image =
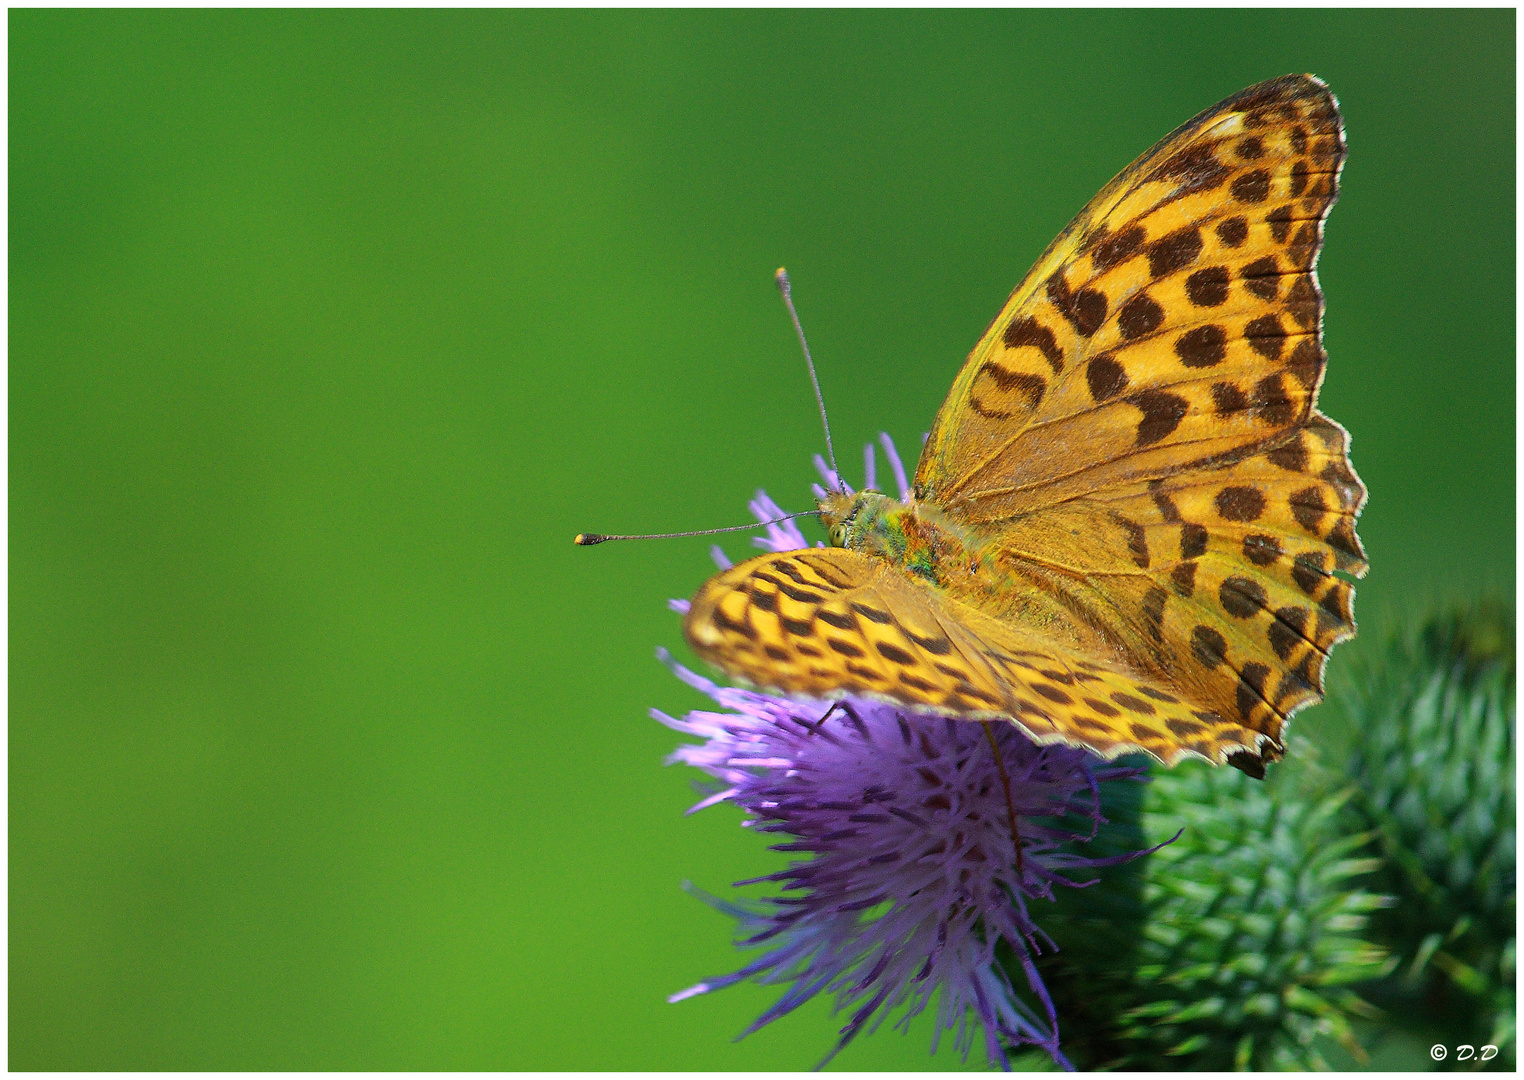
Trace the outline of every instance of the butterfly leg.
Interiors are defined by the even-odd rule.
[[[996,767],[1002,784],[1010,829],[1016,854],[1016,869],[1018,874],[1023,874],[1023,853],[1011,791],[1009,778],[990,724],[986,722],[982,722],[986,738],[990,746]]]
[[[837,708],[841,706],[841,702],[837,701],[832,703],[825,714],[824,714],[808,728],[807,738],[812,737],[816,734]]]

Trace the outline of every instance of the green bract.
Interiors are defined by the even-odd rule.
[[[1157,843],[1180,831],[1180,838],[1105,883],[1062,899],[1062,917],[1047,921],[1061,950],[1051,961],[1050,983],[1064,1021],[1063,1042],[1081,1068],[1168,1069],[1327,1069],[1314,1041],[1320,1035],[1332,1036],[1358,1058],[1363,1056],[1349,1020],[1376,1014],[1350,987],[1389,971],[1387,953],[1361,936],[1371,912],[1390,901],[1362,886],[1378,865],[1369,832],[1350,832],[1344,808],[1355,792],[1315,764],[1311,747],[1301,740],[1263,783],[1235,771],[1192,763],[1157,772],[1143,790],[1111,793],[1107,813],[1115,843]]]
[[[1514,758],[1515,697],[1513,614],[1499,604],[1483,604],[1436,617],[1390,647],[1384,663],[1364,671],[1342,703],[1356,726],[1356,749],[1350,764],[1361,795],[1352,805],[1361,826],[1375,830],[1387,859],[1382,884],[1402,901],[1377,921],[1376,930],[1401,959],[1401,966],[1376,992],[1384,1006],[1450,1044],[1496,1045],[1500,1051],[1491,1068],[1512,1068],[1515,1033],[1515,781]]]

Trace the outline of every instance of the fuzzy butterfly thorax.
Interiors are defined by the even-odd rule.
[[[945,587],[958,576],[956,571],[982,559],[974,533],[928,504],[906,503],[870,489],[852,494],[831,492],[818,502],[821,523],[826,527],[831,545],[886,560],[932,584]]]
[[[1286,719],[1320,697],[1330,649],[1354,634],[1351,585],[1338,575],[1362,576],[1368,567],[1354,525],[1366,493],[1348,461],[1348,434],[1315,407],[1327,360],[1322,343],[1323,298],[1314,270],[1346,150],[1336,101],[1320,79],[1297,74],[1261,83],[1223,101],[1169,135],[1103,189],[1036,262],[965,362],[933,423],[905,503],[874,492],[828,494],[819,504],[833,547],[759,556],[715,575],[693,599],[684,630],[698,654],[734,676],[769,690],[813,698],[869,697],[959,718],[1013,721],[1037,742],[1081,745],[1107,757],[1140,749],[1169,764],[1189,755],[1259,773],[1281,754]]]

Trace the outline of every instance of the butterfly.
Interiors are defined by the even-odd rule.
[[[692,600],[683,629],[695,652],[733,677],[771,692],[822,699],[869,698],[955,718],[1016,723],[1034,742],[1084,746],[1106,758],[1140,750],[1169,765],[1191,755],[1258,775],[1283,754],[1286,722],[1296,709],[1321,699],[1329,650],[1355,633],[1350,583],[1369,568],[1354,526],[1367,492],[1350,465],[1348,433],[1315,408],[1326,360],[1321,338],[1323,303],[1315,268],[1346,150],[1338,103],[1321,79],[1289,74],[1232,95],[1172,132],[1102,189],[1044,252],[967,358],[934,421],[905,501],[874,492],[829,491],[818,506],[832,546],[754,557],[710,578]]]

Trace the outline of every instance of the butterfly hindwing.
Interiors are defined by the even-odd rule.
[[[1115,629],[1139,668],[1153,672],[1202,707],[1262,733],[1278,745],[1285,720],[1297,708],[1322,696],[1324,664],[1333,645],[1353,635],[1352,588],[1332,571],[1362,576],[1367,564],[1353,525],[1365,492],[1346,465],[1347,437],[1339,426],[1319,415],[1278,448],[1223,467],[1113,489],[1012,521],[1000,541],[1017,571],[1035,589],[1065,595],[1069,607]]]
[[[1031,631],[994,618],[936,592],[877,559],[843,549],[810,549],[752,558],[714,576],[693,600],[684,631],[699,655],[759,687],[787,694],[821,698],[870,697],[966,719],[1013,719],[1036,741],[1085,745],[1107,757],[1140,748],[1169,764],[1190,753],[1218,762],[1235,753],[1254,752],[1262,740],[1253,728],[1200,708],[1170,692],[1165,683],[1078,654]]]

